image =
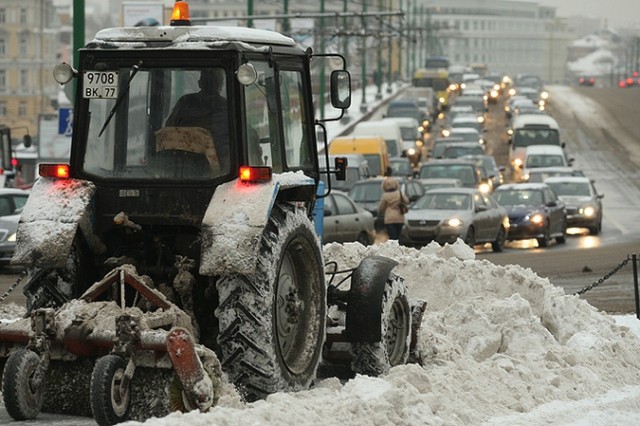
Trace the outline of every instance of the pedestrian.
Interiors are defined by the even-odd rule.
[[[398,179],[394,177],[386,177],[382,183],[382,188],[383,192],[378,209],[378,215],[383,217],[384,225],[390,240],[398,240],[404,223],[404,215],[409,202],[408,198],[401,192]]]

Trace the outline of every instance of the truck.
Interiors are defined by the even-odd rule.
[[[397,261],[381,256],[365,256],[354,269],[323,260],[322,245],[313,225],[314,212],[326,193],[318,189],[323,172],[341,178],[347,162],[337,159],[333,170],[320,171],[315,132],[325,124],[314,116],[311,63],[329,57],[340,65],[329,73],[331,105],[343,112],[350,104],[350,76],[342,56],[303,50],[288,36],[265,30],[190,25],[187,2],[176,1],[171,25],[103,29],[80,51],[77,69],[63,62],[54,68],[54,76],[60,84],[76,83],[70,162],[42,164],[19,222],[13,263],[25,269],[12,288],[24,283],[26,317],[0,326],[3,398],[8,413],[16,420],[34,419],[42,411],[92,416],[100,426],[164,415],[175,410],[208,410],[214,407],[226,382],[232,384],[246,401],[254,401],[275,392],[304,390],[313,385],[320,371],[348,370],[350,374],[382,375],[393,366],[407,362],[415,349],[418,324],[426,303],[410,299],[404,279],[395,272]]]

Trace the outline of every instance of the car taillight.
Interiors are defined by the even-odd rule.
[[[68,164],[39,164],[39,175],[43,177],[52,177],[56,178],[65,179],[69,178],[69,171],[70,169]]]
[[[259,167],[241,166],[239,172],[239,179],[244,182],[263,182],[270,181],[272,177],[272,171],[271,167],[264,167],[266,166]]]

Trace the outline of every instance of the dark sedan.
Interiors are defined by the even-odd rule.
[[[405,221],[399,243],[410,246],[422,246],[432,241],[436,241],[441,244],[455,242],[459,237],[472,247],[479,243],[491,243],[493,250],[497,252],[502,251],[508,228],[508,219],[506,210],[501,206],[489,195],[483,194],[478,189],[457,187],[458,188],[442,188],[430,190],[413,204],[405,216]]]
[[[592,181],[586,177],[575,177],[551,177],[546,179],[545,183],[551,187],[559,198],[565,202],[567,213],[567,226],[572,227],[586,227],[591,235],[598,235],[601,231],[603,211],[602,201],[603,195],[598,193],[595,188]]]
[[[503,184],[492,193],[498,203],[506,208],[508,212],[510,225],[507,240],[522,240],[536,238],[539,247],[547,247],[551,239],[555,238],[558,243],[566,242],[567,218],[565,204],[560,200],[549,186],[543,183]]]

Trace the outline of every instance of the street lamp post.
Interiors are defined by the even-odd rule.
[[[366,30],[367,32],[366,24],[367,0],[363,0],[363,14],[361,20],[362,29],[363,35],[361,38],[362,42],[361,57],[361,61],[362,97],[360,108],[360,112],[365,113],[368,111],[368,107],[366,103],[366,88],[367,84],[366,65],[366,58],[367,54],[366,49]]]

